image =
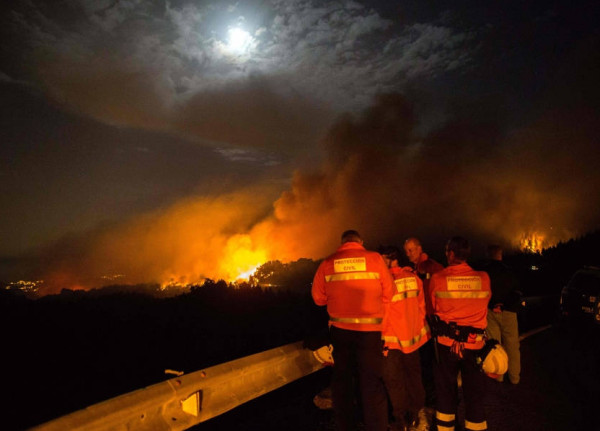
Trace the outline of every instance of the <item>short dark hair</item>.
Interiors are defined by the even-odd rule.
[[[471,249],[469,242],[465,237],[455,236],[448,240],[446,247],[446,252],[453,251],[455,258],[462,261],[466,261],[470,255]]]
[[[362,241],[362,239],[359,233],[355,230],[347,230],[342,234],[341,241],[342,243],[351,242],[358,242]]]
[[[391,260],[398,260],[399,254],[399,250],[397,247],[393,246],[382,246],[380,247],[379,247],[378,251],[381,255],[386,256]]]
[[[500,256],[501,258],[502,252],[503,250],[501,246],[497,244],[489,244],[487,248],[487,252],[490,257],[495,258]]]

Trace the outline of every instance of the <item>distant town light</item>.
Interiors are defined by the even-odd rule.
[[[21,280],[9,283],[5,286],[5,290],[18,290],[26,292],[34,292],[39,289],[40,285],[44,283],[44,280],[37,280],[33,281],[27,280]]]

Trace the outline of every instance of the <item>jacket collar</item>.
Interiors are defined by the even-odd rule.
[[[354,249],[357,250],[365,250],[365,248],[360,244],[356,242],[349,242],[342,244],[338,249],[338,251]]]
[[[446,269],[447,269],[450,271],[458,271],[466,269],[471,269],[467,262],[462,262],[460,263],[448,265]]]
[[[428,260],[429,258],[427,254],[423,252],[419,257],[419,259],[418,264],[419,264]]]

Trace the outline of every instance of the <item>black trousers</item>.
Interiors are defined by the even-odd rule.
[[[362,405],[362,418],[364,422],[366,431],[386,431],[388,423],[387,398],[383,382],[383,361],[381,332],[364,332],[347,330],[331,327],[331,334],[334,361],[332,383],[332,400],[337,431],[353,431],[357,429],[356,401]],[[360,399],[356,400],[355,396],[357,388]]]
[[[460,370],[462,381],[462,387],[465,409],[465,423],[485,424],[484,400],[488,378],[475,363],[475,351],[463,349],[463,359],[451,352],[450,347],[437,343],[438,360],[434,365],[434,373],[437,399],[436,404],[436,424],[447,426],[455,425],[454,420],[449,417],[440,422],[438,412],[445,416],[456,414],[459,401],[457,378]]]
[[[410,425],[411,422],[417,419],[419,410],[425,406],[425,392],[422,381],[420,357],[419,350],[406,354],[399,350],[388,350],[388,355],[384,359],[384,383],[392,406],[392,410],[395,421],[399,425]]]
[[[430,338],[419,350],[420,354],[421,366],[422,380],[426,396],[425,401],[425,405],[431,408],[435,408],[436,402],[436,397],[433,368],[436,360],[435,356],[434,339]]]

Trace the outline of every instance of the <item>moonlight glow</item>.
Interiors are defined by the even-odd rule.
[[[238,28],[233,28],[228,30],[228,36],[227,47],[230,52],[237,54],[241,54],[247,51],[252,43],[253,39],[251,35],[247,32],[242,29]]]

